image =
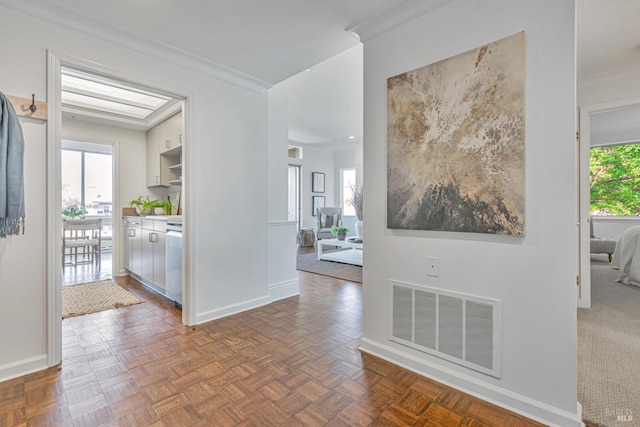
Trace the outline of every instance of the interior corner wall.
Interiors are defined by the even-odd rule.
[[[96,123],[71,119],[62,117],[62,138],[81,141],[103,143],[108,143],[117,149],[118,157],[113,159],[117,164],[119,188],[117,188],[118,198],[113,205],[113,221],[120,221],[121,207],[128,207],[130,201],[141,196],[146,196],[150,194],[149,190],[146,186],[146,179],[145,168],[140,166],[141,159],[146,159],[146,132],[128,129]],[[122,239],[114,237],[114,244],[118,244],[119,261],[113,263],[114,275],[126,274],[123,269],[124,263],[124,252],[122,248]]]
[[[278,84],[268,89],[269,127],[269,221],[286,221],[288,217],[288,145],[289,108],[288,101],[288,90],[285,84]]]
[[[455,0],[364,43],[364,141],[364,199],[366,203],[364,270],[364,335],[361,348],[488,400],[553,425],[580,425],[577,401],[576,246],[575,85],[575,6],[573,1],[483,0]],[[526,49],[526,234],[523,238],[467,233],[393,230],[386,227],[386,78],[462,53],[524,30]],[[390,341],[390,278],[502,301],[501,377],[496,379]],[[440,258],[440,277],[427,277],[426,256]]]
[[[296,221],[288,221],[288,146],[289,108],[287,87],[283,83],[271,87],[268,91],[268,121],[269,133],[268,156],[269,221],[268,252],[268,282],[270,296],[272,300],[280,299],[299,294],[298,277],[296,266],[297,247],[296,236],[298,225]]]
[[[0,68],[1,89],[4,94],[27,97],[34,93],[37,99],[45,99],[47,80],[47,50],[88,61],[128,76],[133,82],[187,97],[187,125],[189,170],[185,199],[192,212],[186,212],[185,239],[189,246],[189,265],[194,266],[190,278],[194,294],[196,322],[201,322],[270,301],[267,283],[268,219],[267,153],[268,137],[266,91],[252,90],[233,85],[186,67],[169,52],[162,59],[73,30],[68,27],[32,17],[3,5],[0,9],[0,26],[4,34],[20,34],[20,37],[0,37],[0,49],[7,59]],[[47,358],[46,274],[47,198],[47,124],[37,120],[21,119],[26,141],[25,161],[26,230],[24,235],[0,240],[0,291],[4,299],[12,302],[0,309],[0,324],[12,326],[0,328],[0,378],[40,368]]]

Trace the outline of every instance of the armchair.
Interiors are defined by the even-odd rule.
[[[333,238],[331,231],[331,227],[340,225],[341,219],[342,208],[338,207],[325,207],[316,209],[316,236],[318,240],[323,239],[329,239]]]

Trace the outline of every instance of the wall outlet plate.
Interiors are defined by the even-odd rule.
[[[431,257],[427,257],[427,274],[428,276],[437,277],[439,276],[439,269],[440,265],[438,257],[433,257],[429,256]]]

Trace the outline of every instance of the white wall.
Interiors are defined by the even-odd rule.
[[[232,85],[211,77],[214,72],[199,72],[196,64],[167,55],[149,56],[124,46],[108,43],[60,25],[27,16],[0,5],[0,24],[3,34],[20,34],[20,37],[0,37],[0,50],[8,58],[0,68],[0,79],[4,94],[27,97],[34,92],[39,100],[45,98],[47,79],[47,50],[101,64],[137,83],[187,97],[187,145],[186,203],[185,242],[187,246],[187,277],[192,281],[195,303],[195,317],[198,322],[268,302],[267,261],[268,211],[267,160],[268,131],[267,120],[267,94],[265,90],[250,90],[251,85]],[[46,124],[39,121],[22,119],[26,139],[25,170],[27,222],[25,235],[2,241],[0,245],[0,293],[10,302],[0,312],[0,375],[4,378],[45,366],[47,353],[46,282],[46,225],[47,151]]]
[[[117,193],[118,199],[114,200],[113,209],[114,214],[113,218],[114,224],[121,220],[121,207],[128,207],[130,201],[141,196],[151,195],[146,185],[146,132],[138,131],[101,124],[66,118],[62,118],[62,138],[89,142],[108,143],[114,147],[114,161],[117,165],[118,177],[117,176],[118,187],[113,190]],[[114,274],[125,274],[123,269],[124,253],[122,249],[121,228],[120,233],[114,236],[113,244],[117,246],[118,261],[113,263]]]
[[[572,1],[485,0],[481,1],[455,0],[370,40],[364,39],[365,77],[364,180],[366,207],[363,291],[364,295],[364,334],[362,348],[506,407],[555,425],[578,425],[576,386],[576,273],[575,186],[575,48],[574,5]],[[519,238],[465,233],[389,230],[386,226],[386,78],[426,65],[516,33],[525,32],[526,55],[526,236]],[[495,379],[389,341],[389,279],[393,279],[502,300],[502,367],[500,379]],[[427,277],[426,256],[440,257],[440,276]]]
[[[329,149],[316,148],[310,145],[290,143],[294,145],[303,147],[303,157],[301,160],[295,159],[289,159],[289,164],[301,165],[301,228],[311,228],[316,229],[316,217],[312,215],[312,196],[316,195],[325,197],[325,207],[337,206],[338,201],[335,191],[335,171],[333,150]],[[325,193],[312,193],[312,172],[320,172],[325,174]]]
[[[299,294],[296,265],[297,249],[296,242],[297,222],[288,222],[288,121],[289,112],[288,97],[288,92],[285,86],[281,84],[270,87],[268,97],[268,110],[269,132],[268,161],[269,221],[268,276],[269,292],[272,300],[280,299]]]
[[[628,228],[640,225],[640,218],[636,217],[592,217],[594,231],[594,235],[599,238],[606,238],[613,239],[617,241]]]

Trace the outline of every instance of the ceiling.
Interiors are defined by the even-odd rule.
[[[60,11],[80,22],[95,22],[104,27],[155,42],[178,51],[220,64],[269,84],[277,83],[358,44],[357,37],[343,30],[405,0],[192,0],[186,2],[171,0],[111,0],[103,2],[80,0],[27,0],[34,6],[42,5],[53,11]]]
[[[351,144],[356,144],[362,142],[363,114],[363,53],[362,44],[358,45],[282,82],[288,91],[289,114],[289,140],[295,143],[310,144],[321,144],[330,148],[337,148]]]
[[[352,135],[361,138],[361,131],[352,130],[356,120],[360,129],[362,121],[361,54],[351,49],[360,45],[356,36],[344,31],[401,4],[404,0],[192,0],[185,2],[170,0],[112,0],[105,2],[78,0],[22,0],[33,7],[102,29],[152,42],[171,50],[226,67],[269,85],[277,84],[291,77],[291,139],[306,143],[335,143]],[[640,67],[640,0],[579,0],[577,13],[578,81],[624,69]],[[346,51],[352,52],[353,58],[348,54],[335,56]]]
[[[640,67],[640,0],[579,0],[578,5],[578,30],[577,34],[578,46],[578,73],[579,81],[607,74],[616,71]]]

